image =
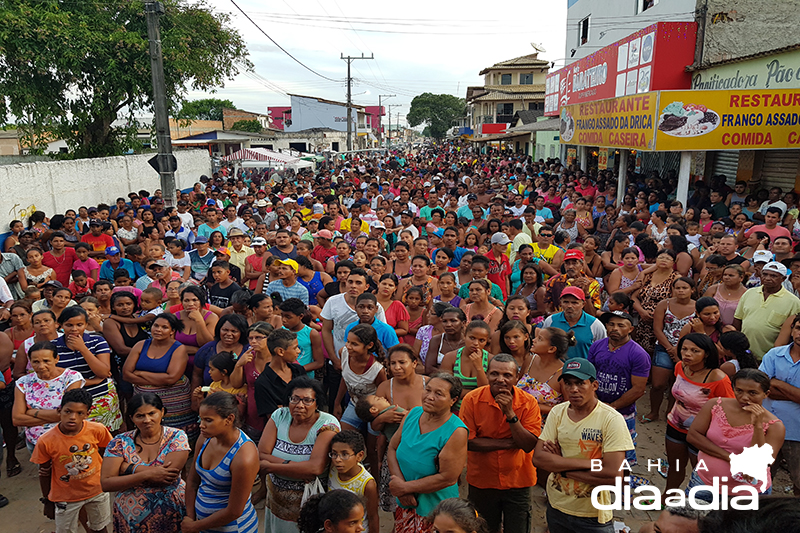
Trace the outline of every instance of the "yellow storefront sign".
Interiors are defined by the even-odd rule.
[[[655,150],[655,122],[657,110],[657,92],[641,94],[561,107],[560,139],[562,144],[566,144],[646,150]]]
[[[800,89],[781,90],[719,91],[661,91],[657,124],[657,150],[662,151],[800,148]]]

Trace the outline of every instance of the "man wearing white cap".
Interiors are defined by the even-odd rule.
[[[752,262],[755,272],[753,273],[745,284],[748,289],[760,286],[761,284],[761,270],[763,266],[773,260],[773,256],[771,252],[767,250],[758,250],[753,253]]]
[[[783,287],[783,282],[787,275],[787,267],[780,263],[773,261],[763,266],[761,273],[761,286],[747,290],[739,301],[734,317],[733,326],[746,334],[750,342],[750,349],[759,361],[773,346],[780,332],[782,325],[789,316],[800,313],[800,299],[792,294]]]

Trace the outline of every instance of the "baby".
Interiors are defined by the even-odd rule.
[[[356,415],[363,420],[370,423],[374,423],[380,416],[390,411],[395,411],[405,415],[407,411],[401,407],[392,404],[384,397],[373,395],[368,395],[360,398],[356,404],[355,409]],[[381,430],[390,441],[394,434],[399,428],[400,423],[388,423],[383,426]]]

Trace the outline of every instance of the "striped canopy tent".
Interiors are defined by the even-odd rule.
[[[262,148],[252,148],[250,149],[242,149],[222,158],[222,161],[259,161],[270,162],[289,163],[297,161],[299,159],[287,155]]]

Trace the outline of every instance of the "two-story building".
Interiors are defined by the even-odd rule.
[[[476,135],[496,134],[505,130],[507,125],[513,123],[515,112],[524,111],[544,112],[545,79],[550,65],[548,61],[538,59],[538,52],[500,62],[482,70],[479,74],[484,76],[484,86],[468,86],[466,97],[469,113],[470,126]]]

